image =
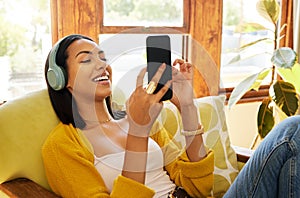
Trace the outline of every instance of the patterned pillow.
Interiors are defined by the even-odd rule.
[[[219,96],[212,96],[195,99],[194,103],[199,109],[199,114],[202,125],[203,124],[205,133],[203,135],[205,146],[213,150],[215,154],[214,185],[212,193],[214,197],[222,197],[232,183],[236,177],[238,173],[238,165],[235,151],[233,149],[231,146],[226,123],[224,108],[225,96],[221,95]],[[173,104],[169,102],[165,102],[164,107],[160,115],[159,120],[164,127],[169,131],[171,136],[175,138],[176,142],[182,147],[184,146],[184,142],[183,138],[180,134],[180,130],[182,129],[181,118],[179,113],[177,109]]]

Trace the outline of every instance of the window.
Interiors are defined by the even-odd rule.
[[[125,23],[127,27],[128,26],[143,26],[147,27],[154,26],[160,27],[165,26],[183,27],[183,0],[158,0],[154,1],[138,0],[113,0],[115,1],[108,0],[104,0],[104,4],[103,9],[104,12],[103,23],[104,26],[124,26]]]
[[[7,1],[1,0],[0,9],[0,80],[0,101],[8,100],[19,96],[25,93],[42,88],[46,86],[43,73],[45,59],[51,47],[50,20],[50,15],[49,0],[15,0]]]
[[[184,53],[185,41],[187,28],[186,26],[188,17],[184,15],[185,12],[184,5],[188,5],[189,1],[175,0],[159,0],[155,1],[137,0],[129,0],[125,1],[121,0],[107,1],[109,0],[103,0],[103,16],[100,29],[99,41],[101,49],[104,50],[107,61],[113,68],[113,85],[114,89],[122,90],[122,94],[119,90],[112,93],[119,93],[113,99],[114,104],[123,105],[124,99],[129,97],[135,87],[136,77],[141,68],[146,66],[146,37],[157,33],[160,34],[168,34],[171,39],[171,47],[172,51],[171,57],[173,62],[177,58],[182,58]]]
[[[190,2],[181,0],[158,0],[154,1],[140,0],[112,0],[114,1],[106,0],[102,0],[100,7],[102,13],[102,17],[100,17],[100,33],[119,33],[129,28],[136,28],[135,30],[140,33],[151,32],[156,32],[154,31],[162,32],[161,27],[168,27],[185,33],[189,30],[187,26],[189,18],[187,9]]]
[[[221,65],[221,87],[234,87],[245,78],[251,74],[256,73],[267,67],[271,67],[271,58],[274,48],[274,42],[270,40],[266,40],[255,44],[240,51],[237,49],[245,45],[258,40],[266,38],[274,39],[274,33],[275,29],[274,25],[269,22],[259,15],[256,9],[256,4],[258,0],[224,0],[223,5],[223,25],[222,42]],[[266,84],[270,83],[270,80],[263,83]]]

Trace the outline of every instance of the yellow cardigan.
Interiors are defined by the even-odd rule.
[[[59,123],[57,127],[51,132],[43,146],[42,150],[42,154],[46,173],[49,184],[55,193],[63,197],[127,197],[142,198],[152,197],[155,193],[153,190],[142,184],[121,175],[115,179],[112,192],[109,194],[104,182],[94,165],[94,157],[91,145],[84,136],[81,130],[73,127],[73,125],[67,125]],[[174,142],[171,141],[166,130],[160,127],[152,127],[160,130],[150,136],[160,145],[163,151],[165,163],[169,159],[173,159],[165,167],[171,179],[177,186],[182,186],[192,197],[205,197],[210,196],[213,184],[214,156],[213,152],[209,151],[207,157],[198,162],[189,162],[185,152],[179,153],[180,151]],[[174,161],[174,156],[179,156]]]

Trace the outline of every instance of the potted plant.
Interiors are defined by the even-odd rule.
[[[274,43],[274,52],[271,59],[272,65],[263,69],[259,72],[249,76],[243,80],[236,86],[232,92],[228,102],[229,109],[238,102],[247,91],[252,90],[258,90],[262,82],[268,75],[271,71],[272,76],[269,88],[269,96],[264,99],[263,100],[258,110],[257,119],[258,134],[262,138],[264,138],[274,126],[276,122],[274,114],[277,113],[281,119],[297,114],[299,107],[300,79],[299,80],[300,72],[300,64],[297,63],[298,59],[296,52],[292,49],[288,47],[279,47],[280,33],[286,26],[279,27],[278,19],[280,12],[280,7],[276,0],[259,0],[257,4],[257,12],[275,26],[274,39],[272,40]],[[263,38],[245,45],[240,48],[240,50],[244,50],[248,47],[271,38]],[[232,59],[237,62],[239,60],[238,56]],[[260,27],[264,27],[261,24]]]

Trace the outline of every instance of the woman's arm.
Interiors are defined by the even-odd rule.
[[[189,157],[190,161],[198,161],[202,159],[207,155],[206,150],[203,143],[202,132],[201,134],[193,135],[187,135],[185,136],[186,144],[186,148],[187,156]],[[202,126],[199,122],[198,118],[197,109],[196,107],[193,103],[192,105],[186,106],[181,107],[181,113],[183,126],[183,130],[186,131],[192,131],[201,130]]]
[[[151,129],[154,122],[157,118],[163,106],[160,100],[167,91],[170,86],[171,82],[169,82],[159,91],[155,94],[147,93],[143,87],[143,82],[144,76],[146,72],[146,67],[140,73],[137,78],[137,83],[136,88],[126,103],[127,118],[129,123],[129,128],[126,145],[124,162],[123,166],[122,175],[144,184],[145,180],[145,173],[147,161],[148,143],[149,134]],[[166,65],[163,63],[151,81],[157,84],[165,69]]]
[[[181,134],[185,135],[186,143],[186,149],[188,157],[192,161],[198,161],[202,159],[202,158],[206,156],[206,151],[204,146],[202,137],[201,132],[202,126],[198,119],[197,109],[194,104],[193,100],[194,96],[193,91],[193,74],[194,66],[179,59],[176,59],[173,64],[173,66],[179,65],[179,70],[174,67],[173,70],[173,97],[171,101],[179,110],[181,114],[184,133]]]
[[[126,145],[124,163],[122,173],[123,176],[130,178],[140,183],[144,184],[145,182],[145,173],[147,161],[148,143],[148,137],[141,137],[135,136],[130,134],[130,130],[129,133],[127,137],[127,141]]]

